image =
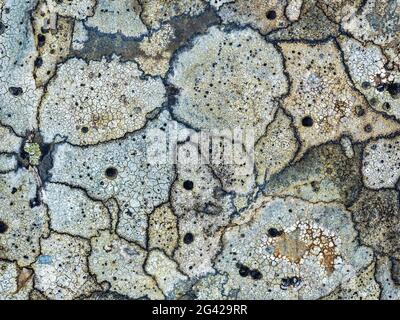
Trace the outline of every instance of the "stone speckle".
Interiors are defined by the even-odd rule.
[[[0,0],[0,300],[65,300],[194,299],[217,300],[313,299],[339,300],[400,299],[400,6],[398,0],[93,0]]]

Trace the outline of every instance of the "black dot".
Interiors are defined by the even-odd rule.
[[[41,47],[45,44],[45,40],[46,40],[45,36],[43,34],[39,34],[37,37],[38,41],[38,46]]]
[[[276,12],[273,10],[269,10],[266,14],[267,19],[272,20],[274,20],[276,17]]]
[[[270,228],[268,231],[269,236],[272,237],[276,237],[281,235],[282,233],[282,231],[280,231],[274,228]]]
[[[108,167],[105,171],[105,174],[107,177],[112,179],[116,177],[118,173],[118,170],[116,168],[112,167]]]
[[[39,197],[36,196],[35,198],[29,200],[29,204],[30,208],[33,208],[41,205],[41,201]]]
[[[9,91],[12,95],[17,96],[21,95],[23,93],[23,89],[20,87],[11,87],[10,86]]]
[[[34,66],[38,68],[42,66],[43,64],[43,59],[40,57],[38,57],[35,59]]]
[[[385,90],[386,86],[385,84],[381,84],[376,87],[376,88],[378,92],[383,92]]]
[[[358,104],[355,108],[355,113],[356,111],[357,116],[361,117],[362,116],[365,114],[365,111],[363,107],[359,105]]]
[[[373,106],[377,104],[378,100],[377,99],[373,97],[374,98],[371,98],[369,102],[371,106],[372,105]]]
[[[371,86],[369,82],[367,81],[366,81],[362,83],[362,88],[365,89],[369,89]]]
[[[184,236],[183,241],[185,244],[189,244],[193,242],[194,238],[193,234],[189,232],[190,233],[186,233]]]
[[[368,124],[364,127],[364,131],[368,133],[372,132],[372,128],[373,129],[371,125],[369,124]]]
[[[260,280],[262,277],[262,275],[260,271],[256,269],[250,271],[250,276],[255,280]]]
[[[290,285],[295,286],[293,287],[298,287],[300,285],[301,281],[301,279],[299,277],[295,276],[294,276],[290,278],[289,281]]]
[[[286,290],[291,284],[291,280],[287,278],[282,278],[281,281],[280,288],[284,290]]]
[[[8,228],[7,224],[2,221],[0,221],[0,234],[3,233],[5,233],[6,232]]]
[[[89,128],[85,126],[81,128],[81,132],[83,133],[87,133],[89,130]]]
[[[392,83],[387,86],[387,90],[391,95],[392,96],[396,96],[400,94],[400,83]]]
[[[188,180],[187,180],[185,181],[184,181],[183,185],[184,189],[188,190],[192,190],[194,185],[192,181]]]
[[[313,119],[309,116],[307,116],[303,118],[302,121],[302,125],[306,127],[311,127],[313,124]]]
[[[250,274],[250,270],[247,266],[241,265],[240,264],[239,271],[240,276],[245,277],[246,277]]]

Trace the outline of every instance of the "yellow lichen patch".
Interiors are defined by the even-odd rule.
[[[330,19],[335,21],[338,23],[356,13],[356,12],[360,7],[363,1],[361,0],[318,0],[316,3],[324,12]]]
[[[254,149],[254,157],[257,174],[257,182],[260,184],[267,180],[274,174],[281,170],[293,159],[298,148],[296,134],[290,118],[280,109],[276,113],[275,119],[267,128],[265,133],[256,143]]]
[[[165,76],[169,68],[169,62],[173,52],[169,50],[169,46],[171,41],[174,36],[174,31],[171,25],[167,24],[162,26],[160,30],[156,31],[155,33],[150,36],[145,37],[143,41],[139,44],[139,49],[144,53],[135,59],[138,63],[143,71],[147,74],[154,75],[152,76],[158,75]]]
[[[185,14],[193,16],[201,13],[204,9],[206,5],[202,0],[164,0],[161,2],[157,0],[142,0],[141,3],[143,11],[142,12],[141,17],[145,24],[150,28],[155,29],[159,27],[162,23],[171,19],[174,17]]]
[[[177,219],[171,209],[168,205],[163,205],[163,206],[156,208],[153,213],[151,213],[149,221],[149,248],[158,248],[165,251],[168,255],[172,254],[177,245],[178,237],[177,223]]]
[[[224,23],[238,23],[244,25],[248,24],[257,29],[262,33],[265,34],[273,30],[287,26],[288,22],[285,15],[285,8],[286,4],[285,1],[277,0],[270,1],[260,0],[255,0],[251,1],[245,0],[237,0],[233,2],[224,4],[220,9],[218,13],[221,17]]]
[[[38,55],[35,61],[34,66],[35,66],[34,75],[37,86],[42,86],[47,83],[50,78],[54,76],[57,64],[64,60],[68,55],[71,42],[74,22],[71,18],[60,16],[54,11],[54,7],[49,6],[45,1],[40,1],[32,15],[32,23]]]

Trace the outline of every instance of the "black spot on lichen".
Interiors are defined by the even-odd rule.
[[[270,228],[268,231],[268,235],[271,237],[276,237],[280,236],[283,232],[278,230],[274,228]]]
[[[34,65],[36,68],[40,68],[43,64],[43,59],[41,57],[37,57],[35,60]]]
[[[385,84],[381,84],[376,87],[376,88],[378,92],[383,92],[385,90],[386,86]]]
[[[358,104],[355,108],[355,112],[358,117],[363,117],[361,116],[365,115],[365,111],[363,107],[359,105]]]
[[[368,124],[364,127],[364,131],[368,133],[372,132],[372,128],[373,129],[371,125],[372,124]]]
[[[184,189],[188,190],[192,190],[194,186],[193,182],[189,180],[185,180],[187,181],[184,181],[183,185]]]
[[[384,102],[386,103],[383,103],[382,108],[387,111],[391,109],[391,107],[389,103],[388,102]]]
[[[112,167],[108,167],[105,171],[105,174],[107,178],[112,179],[116,178],[118,174],[118,170],[116,168]]]
[[[269,10],[266,14],[267,19],[272,20],[274,20],[276,17],[276,11],[272,10]]]
[[[397,98],[400,94],[400,83],[392,83],[387,86],[387,90],[390,94],[392,97],[396,97]]]
[[[298,287],[301,283],[301,279],[299,277],[295,276],[292,277],[284,278],[281,279],[281,281],[280,288],[283,290],[287,290],[290,286],[294,287]]]
[[[184,236],[183,241],[185,244],[189,244],[193,242],[194,241],[194,237],[193,234],[189,232],[190,233],[186,233]]]
[[[302,125],[305,127],[311,127],[313,124],[313,119],[309,116],[307,116],[303,118],[302,121]]]
[[[290,284],[290,282],[289,278],[282,278],[281,281],[280,288],[283,290],[285,290],[289,288]]]
[[[253,280],[258,280],[262,279],[262,274],[259,270],[255,269],[250,271],[250,275]]]
[[[250,274],[250,270],[247,266],[241,265],[240,264],[239,271],[240,276],[245,277],[246,277]]]
[[[298,277],[294,276],[289,279],[290,283],[293,287],[298,287],[300,285],[301,281],[302,280]]]
[[[1,234],[5,233],[8,229],[8,227],[6,223],[2,221],[0,221],[0,234]]]
[[[29,204],[30,208],[33,208],[41,205],[41,201],[39,197],[40,196],[36,196],[35,198],[29,200]]]
[[[9,91],[12,95],[17,96],[21,95],[23,93],[23,89],[20,87],[11,87],[10,86]]]
[[[44,46],[46,39],[44,35],[42,34],[38,34],[37,38],[38,42],[38,46],[40,47]]]
[[[362,83],[362,88],[365,89],[369,89],[371,86],[371,84],[367,81],[366,81]]]
[[[262,279],[262,274],[259,270],[255,269],[252,270],[248,267],[240,263],[237,263],[236,266],[239,270],[238,271],[240,276],[245,277],[249,276],[254,280],[258,280]]]
[[[87,133],[89,130],[89,128],[85,126],[81,128],[81,132],[83,133]]]

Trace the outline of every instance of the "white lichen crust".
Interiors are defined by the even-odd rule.
[[[31,130],[37,127],[36,114],[42,92],[42,90],[36,88],[35,82],[33,76],[34,62],[37,55],[35,48],[35,42],[32,29],[29,18],[29,11],[34,9],[35,1],[31,0],[29,1],[7,1],[2,5],[0,23],[0,93],[1,97],[0,102],[0,115],[1,123],[12,126],[14,130],[20,134],[24,134],[26,130]]]
[[[146,122],[146,114],[161,106],[164,100],[165,91],[161,80],[143,76],[136,63],[131,62],[121,63],[115,55],[109,62],[104,58],[100,61],[92,61],[88,63],[82,60],[74,58],[69,60],[58,69],[57,76],[50,82],[45,96],[42,102],[40,113],[40,125],[46,142],[51,142],[57,136],[66,137],[70,143],[84,145],[93,144],[122,137],[128,132],[132,132],[141,129]]]
[[[0,0],[0,300],[292,300],[399,300],[400,291],[400,0]]]
[[[173,112],[176,117],[196,128],[206,130],[236,128],[255,131],[255,137],[258,138],[272,120],[277,106],[274,100],[286,94],[288,82],[283,72],[283,60],[277,49],[271,44],[266,42],[257,32],[250,29],[238,30],[226,30],[212,26],[206,35],[195,38],[190,47],[180,53],[173,63],[173,72],[169,77],[168,81],[180,90],[178,101],[173,107]],[[192,64],[195,59],[196,63]]]

